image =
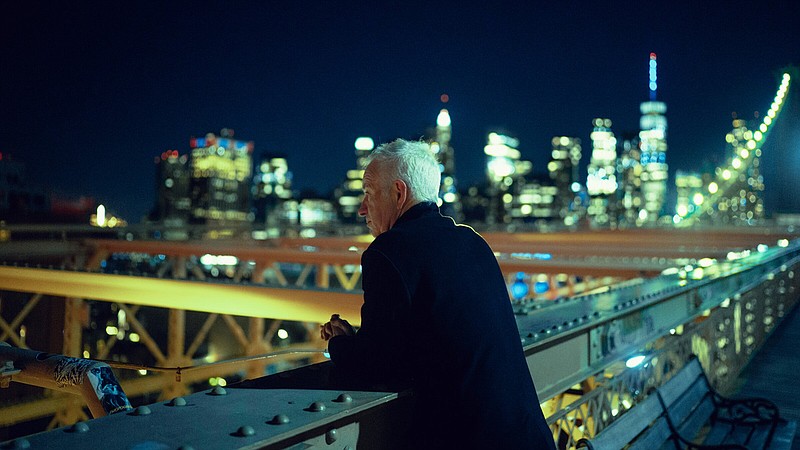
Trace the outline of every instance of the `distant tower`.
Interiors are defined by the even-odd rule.
[[[245,142],[232,139],[233,130],[223,129],[220,138],[209,132],[204,138],[192,138],[189,143],[192,148],[190,164],[190,194],[192,202],[191,220],[195,223],[210,225],[230,225],[243,224],[253,220],[250,208],[250,196],[253,142]]]
[[[263,225],[268,237],[277,237],[283,224],[283,205],[293,197],[292,186],[293,175],[288,166],[288,162],[285,155],[274,153],[265,153],[255,168],[251,191],[253,202],[254,222],[259,225]]]
[[[675,211],[676,215],[680,218],[686,217],[687,215],[694,214],[696,209],[704,202],[704,188],[708,184],[701,173],[677,170],[675,177],[675,184],[677,197]]]
[[[462,220],[462,207],[459,194],[457,190],[455,173],[454,152],[453,148],[450,143],[452,134],[451,119],[448,110],[443,108],[439,112],[436,122],[435,140],[431,143],[431,147],[440,164],[441,178],[441,183],[439,192],[442,214],[452,217],[458,221]],[[441,100],[446,101],[447,97],[443,95]]]
[[[726,136],[728,151],[732,156],[725,167],[717,167],[715,175],[719,181],[717,185],[725,187],[723,190],[727,195],[721,197],[717,205],[718,213],[714,217],[715,221],[727,224],[744,225],[754,225],[762,222],[764,218],[764,208],[763,201],[764,181],[760,171],[761,149],[756,147],[755,133],[747,128],[745,120],[734,118],[733,123],[733,129]]]
[[[580,138],[564,136],[555,136],[552,140],[552,158],[548,165],[548,171],[551,179],[556,189],[556,198],[554,203],[555,215],[566,225],[573,225],[577,220],[577,215],[575,211],[575,202],[580,202],[580,197],[576,194],[580,190],[579,181],[579,164],[581,157],[581,143]]]
[[[667,121],[665,115],[667,108],[665,103],[656,101],[657,82],[656,69],[656,54],[651,52],[649,66],[649,79],[650,101],[641,103],[640,108],[641,113],[639,137],[640,141],[642,172],[642,195],[644,199],[644,205],[639,214],[640,221],[644,223],[654,223],[660,216],[665,202],[668,172],[666,161],[667,142],[666,141]]]
[[[513,199],[513,185],[520,175],[520,171],[530,171],[530,167],[526,168],[520,160],[521,154],[517,148],[519,144],[518,139],[499,133],[491,132],[488,136],[484,152],[486,156],[487,196],[489,198],[486,219],[489,224],[496,224],[507,223],[511,221],[511,211]]]
[[[587,213],[592,224],[599,226],[610,225],[614,220],[614,214],[611,210],[618,184],[616,174],[616,147],[617,141],[611,129],[612,123],[610,119],[596,118],[593,121],[594,128],[590,136],[593,148],[588,170],[586,186],[590,198]]]
[[[617,192],[617,214],[621,226],[629,227],[635,225],[640,225],[644,222],[640,218],[640,212],[643,208],[642,187],[642,176],[641,153],[638,132],[631,132],[622,134],[622,143],[620,156],[617,161],[617,174],[620,185]]]
[[[363,197],[363,177],[366,165],[366,159],[374,147],[374,141],[371,137],[361,137],[357,138],[354,144],[356,159],[356,168],[348,170],[345,178],[340,187],[336,189],[335,196],[337,204],[336,208],[339,220],[344,223],[350,224],[363,223],[359,218],[358,213]]]
[[[188,169],[188,155],[179,155],[178,150],[168,150],[155,158],[156,168],[156,203],[152,218],[168,226],[180,227],[188,224],[191,210],[190,187],[190,173]]]

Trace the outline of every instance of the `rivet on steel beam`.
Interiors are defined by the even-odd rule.
[[[89,430],[89,425],[84,422],[78,422],[69,427],[68,430],[69,432],[82,433],[88,432]]]
[[[220,386],[216,386],[210,391],[209,395],[220,396],[227,395],[227,391],[224,388]]]
[[[332,428],[326,432],[325,437],[326,444],[330,445],[334,443],[337,439],[338,437],[338,433],[336,429]]]
[[[255,433],[255,431],[253,427],[248,425],[244,425],[244,426],[239,427],[236,433],[238,436],[243,437],[253,436]]]
[[[352,402],[352,398],[349,394],[345,393],[341,393],[334,401],[336,402],[343,403],[348,403]]]
[[[186,406],[187,402],[186,401],[183,397],[174,397],[168,404],[168,406],[174,406],[178,407],[182,406]]]
[[[313,412],[320,412],[325,410],[326,409],[325,405],[321,402],[317,401],[311,404],[307,409],[306,407],[306,411]]]
[[[151,409],[147,406],[142,405],[136,408],[133,414],[134,415],[139,416],[143,416],[151,414]]]
[[[277,425],[286,424],[290,422],[290,420],[288,416],[284,414],[277,414],[270,421],[266,422],[270,424]]]
[[[6,448],[19,449],[26,449],[31,447],[30,443],[27,439],[23,438],[19,438],[12,442],[11,446]]]

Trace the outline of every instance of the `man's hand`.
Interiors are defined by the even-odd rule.
[[[355,334],[355,331],[348,321],[341,319],[338,314],[333,314],[330,321],[322,325],[320,333],[322,339],[326,340],[326,341],[335,336],[342,335],[346,335],[350,336]]]

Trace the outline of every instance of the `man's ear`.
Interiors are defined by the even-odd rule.
[[[407,184],[402,180],[399,179],[394,181],[393,188],[394,186],[394,195],[396,208],[399,210],[404,206],[407,200],[409,195],[408,188]]]

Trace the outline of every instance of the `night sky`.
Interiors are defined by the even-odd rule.
[[[617,134],[638,129],[639,103],[648,99],[649,52],[658,53],[658,99],[667,103],[669,170],[710,170],[725,159],[725,134],[731,129],[731,112],[748,119],[768,109],[778,85],[779,69],[800,62],[800,4],[796,0],[753,2],[670,1],[609,3],[581,1],[531,2],[325,1],[183,2],[6,2],[0,25],[0,153],[26,163],[31,181],[67,195],[89,195],[132,223],[138,223],[154,203],[155,181],[154,158],[169,148],[189,152],[189,138],[231,127],[237,139],[255,141],[255,156],[265,152],[285,153],[294,176],[294,187],[328,194],[354,165],[353,141],[362,134],[378,141],[421,137],[443,106],[451,112],[458,184],[465,186],[483,178],[483,147],[488,131],[505,131],[519,138],[523,158],[533,161],[535,172],[545,172],[554,134],[581,137],[585,161],[590,157],[592,118],[609,117]],[[768,211],[800,211],[796,174],[800,166],[800,118],[797,114],[782,123],[781,146],[766,144],[763,158]],[[450,100],[445,106],[439,98],[446,93]]]

